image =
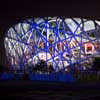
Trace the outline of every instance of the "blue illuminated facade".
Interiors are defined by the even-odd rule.
[[[20,23],[14,25],[8,30],[7,30],[4,42],[5,46],[6,54],[8,61],[11,64],[8,66],[10,70],[15,70],[30,71],[42,73],[50,72],[48,73],[64,71],[62,72],[68,72],[75,69],[82,70],[86,70],[91,69],[93,62],[93,57],[98,56],[100,55],[100,28],[100,23],[99,21],[81,18],[71,18],[47,17],[45,18],[36,18],[23,20],[19,22]]]

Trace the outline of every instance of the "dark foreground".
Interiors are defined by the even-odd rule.
[[[44,82],[39,82],[39,81],[37,82],[25,80],[14,80],[10,81],[0,81],[0,100],[5,100],[3,99],[10,100],[100,100],[100,82],[84,82],[68,83],[60,83],[52,82],[54,83],[50,82],[52,83]]]

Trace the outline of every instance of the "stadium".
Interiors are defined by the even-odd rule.
[[[50,99],[61,100],[99,100],[100,96],[100,39],[100,22],[99,11],[100,3],[96,1],[95,2],[91,1],[82,2],[76,1],[65,1],[67,2],[61,1],[56,1],[58,2],[52,1],[41,1],[43,2],[37,1],[37,2],[32,0],[28,1],[21,1],[16,0],[10,1],[6,0],[6,1],[2,0],[0,4],[1,4],[0,9],[1,14],[0,15],[0,100],[8,99],[33,100],[46,100]]]
[[[72,18],[74,19],[68,18],[63,19],[55,17],[53,18],[49,17],[47,18],[37,18],[24,20],[15,25],[14,25],[6,32],[5,37],[4,43],[6,50],[6,54],[8,58],[8,62],[10,63],[9,69],[14,70],[20,70],[20,69],[24,70],[24,66],[36,66],[37,63],[38,65],[40,61],[45,61],[45,64],[49,67],[50,65],[53,66],[54,71],[67,70],[68,65],[69,66],[71,66],[74,64],[79,64],[82,66],[77,66],[80,70],[81,68],[85,70],[86,68],[83,63],[88,59],[90,62],[89,61],[86,63],[91,63],[91,56],[94,56],[99,55],[99,37],[100,39],[99,30],[99,26],[100,22],[99,21],[95,21],[77,18]]]
[[[70,73],[72,79],[73,72],[78,71],[87,71],[91,70],[95,71],[94,64],[95,59],[100,58],[100,26],[100,22],[96,20],[94,20],[83,18],[69,18],[61,17],[63,18],[57,17],[43,17],[45,18],[38,17],[36,17],[28,19],[19,21],[19,23],[17,23],[11,26],[6,30],[4,38],[4,44],[7,62],[6,60],[6,69],[11,73],[19,73],[23,74],[27,73],[29,76],[31,72],[33,77],[33,74],[40,75],[40,76],[45,75],[49,75],[56,74],[56,76],[61,76],[57,73],[64,73],[62,74],[68,73],[66,74]],[[36,79],[37,78],[32,78],[32,79]]]
[[[96,58],[100,58],[100,22],[96,20],[94,20],[83,18],[76,18],[56,17],[43,17],[45,18],[38,17],[34,17],[29,19],[23,20],[21,20],[17,23],[13,25],[9,28],[6,30],[4,38],[4,44],[6,55],[7,62],[6,63],[6,69],[11,73],[19,73],[23,74],[27,73],[31,78],[33,80],[41,80],[32,76],[37,75],[41,75],[38,77],[42,77],[42,75],[46,77],[46,80],[48,80],[48,75],[50,76],[50,80],[54,80],[55,75],[56,76],[63,77],[60,75],[64,74],[66,76],[65,77],[62,81],[68,79],[74,80],[73,74],[76,70],[79,71],[84,71],[95,70],[94,66],[94,62]]]

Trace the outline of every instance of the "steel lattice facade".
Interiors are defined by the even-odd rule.
[[[12,70],[27,70],[27,69],[35,67],[39,62],[44,61],[46,67],[52,66],[55,72],[61,71],[67,71],[71,68],[76,68],[80,70],[84,70],[91,69],[93,61],[93,57],[94,57],[100,54],[100,22],[96,20],[87,19],[81,18],[71,18],[47,17],[45,18],[36,18],[23,20],[13,26],[7,30],[4,42],[6,53],[7,58],[10,64],[9,69]]]

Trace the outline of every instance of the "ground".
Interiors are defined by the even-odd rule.
[[[8,99],[17,100],[53,100],[51,99],[60,100],[66,100],[64,99],[69,100],[100,100],[100,82],[84,82],[68,83],[59,83],[53,82],[53,83],[51,82],[47,83],[49,82],[44,82],[23,80],[15,80],[11,81],[1,81],[0,84],[0,100]]]

